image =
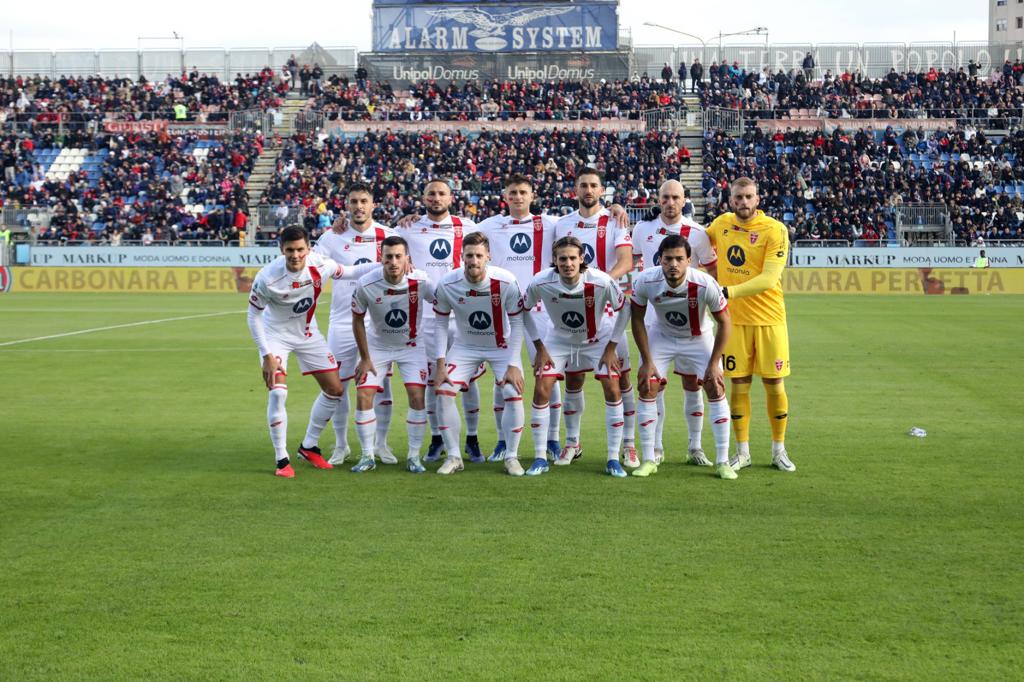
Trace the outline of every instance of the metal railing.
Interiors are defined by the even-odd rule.
[[[778,107],[767,108],[727,107],[715,107],[723,111],[739,111],[749,121],[766,120],[832,119],[840,120],[889,119],[923,120],[932,119],[955,119],[962,125],[969,123],[981,123],[985,127],[994,122],[999,122],[1002,129],[1020,124],[1024,111],[1019,108],[967,108],[924,106],[920,108],[902,109],[882,108],[866,108],[862,109],[823,106],[815,108]]]
[[[229,129],[233,132],[244,134],[254,134],[259,133],[268,138],[272,133],[276,122],[280,120],[280,115],[260,109],[248,109],[239,111],[230,112],[227,120]]]
[[[850,241],[843,239],[798,239],[793,242],[794,247],[807,248],[844,247],[851,247]]]
[[[450,110],[405,110],[384,105],[377,108],[371,113],[363,109],[312,109],[306,111],[320,114],[326,122],[342,120],[347,122],[376,121],[414,122],[419,121],[448,121],[452,122],[469,121],[556,121],[640,120],[644,112],[640,109],[619,111],[613,116],[610,108],[595,107],[595,109],[553,110],[549,117],[545,111],[537,110],[527,110],[501,111],[492,113],[477,109],[468,111]],[[685,111],[685,106],[673,107]]]
[[[705,107],[703,111],[703,123],[704,130],[721,130],[732,135],[738,135],[743,133],[744,129],[744,111],[736,109],[732,109],[717,107]]]
[[[304,207],[264,204],[250,206],[250,220],[260,230],[276,230],[291,225],[301,224],[305,214]]]
[[[926,245],[941,242],[951,242],[953,238],[952,229],[948,207],[942,203],[911,203],[894,207],[893,211],[898,236],[905,243]]]

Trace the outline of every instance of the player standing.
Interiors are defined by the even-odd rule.
[[[353,332],[360,356],[355,372],[357,392],[356,430],[363,454],[351,471],[360,473],[375,469],[375,453],[376,419],[373,410],[374,395],[382,390],[381,382],[393,364],[397,365],[407,392],[409,406],[406,421],[408,443],[407,468],[412,473],[425,473],[419,454],[427,419],[424,410],[424,391],[427,381],[427,362],[424,343],[421,338],[425,308],[434,302],[434,288],[425,272],[418,270],[408,271],[410,263],[407,242],[399,236],[389,236],[382,241],[382,267],[360,278],[352,299]],[[363,319],[368,313],[372,322],[368,333]]]
[[[615,283],[632,269],[632,246],[629,231],[599,202],[604,191],[602,173],[592,168],[583,168],[577,173],[575,187],[578,209],[560,219],[555,226],[555,240],[572,235],[581,242],[588,274],[594,268],[608,275]],[[629,347],[624,335],[615,339],[619,370],[616,374],[624,410],[623,440],[626,465],[632,467],[640,466],[635,447],[635,396],[629,379],[630,359]],[[566,442],[556,463],[568,463],[582,455],[580,440],[580,426],[584,407],[583,376],[570,370],[566,377],[566,389],[563,412],[566,425]],[[610,317],[615,314],[607,307],[603,313]]]
[[[788,418],[788,400],[782,379],[790,374],[788,334],[781,278],[788,254],[788,233],[785,225],[758,210],[759,199],[756,182],[743,176],[731,183],[729,202],[733,210],[716,218],[708,228],[708,237],[718,253],[726,255],[718,270],[718,278],[730,303],[734,323],[733,332],[725,348],[724,367],[733,387],[730,399],[733,428],[737,443],[736,457],[732,462],[736,470],[751,464],[749,446],[750,389],[753,374],[759,375],[764,385],[772,440],[772,466],[791,473],[797,469],[788,457],[784,442]]]
[[[471,220],[451,215],[449,211],[452,201],[451,187],[445,179],[432,179],[425,185],[422,200],[426,213],[417,220],[396,226],[396,233],[404,238],[408,244],[410,258],[415,267],[425,271],[434,288],[444,275],[461,265],[462,241],[467,234],[477,231],[476,224]],[[428,362],[429,383],[426,392],[426,409],[432,435],[425,461],[430,462],[440,459],[444,444],[439,427],[439,419],[436,408],[437,398],[433,385],[434,359],[444,355],[444,350],[437,349],[432,320],[434,314],[432,308],[423,311],[426,322],[423,330]],[[477,435],[480,403],[479,390],[474,381],[461,393],[467,429],[465,448],[471,462],[484,462],[484,457],[480,451]]]
[[[286,448],[287,416],[285,405],[287,397],[287,363],[290,353],[296,354],[303,375],[313,374],[322,391],[316,400],[311,419],[323,420],[318,426],[321,431],[334,413],[342,392],[336,360],[318,329],[315,312],[325,279],[355,278],[373,268],[365,265],[347,268],[324,256],[311,252],[307,233],[302,227],[292,226],[282,230],[279,237],[281,256],[261,269],[253,280],[248,310],[248,325],[261,357],[263,379],[269,391],[267,417],[277,464],[276,475],[288,478],[295,476]],[[318,450],[299,448],[299,455],[317,468],[329,469],[333,466],[325,461]]]
[[[371,188],[363,183],[354,183],[348,187],[346,199],[347,217],[339,221],[320,237],[312,250],[345,265],[356,265],[379,262],[383,240],[395,232],[372,219],[375,205]],[[336,439],[335,451],[329,461],[333,465],[344,463],[349,451],[347,435],[350,409],[347,387],[354,375],[358,354],[352,329],[352,296],[358,283],[352,279],[334,283],[331,298],[331,308],[327,342],[332,353],[338,360],[342,392],[333,417],[333,423]],[[391,414],[390,380],[386,376],[382,379],[384,391],[375,396],[375,410],[377,430],[375,442],[376,454],[384,464],[396,464],[397,460],[387,444],[386,438]],[[310,424],[300,448],[320,454],[317,444],[321,432],[316,427],[322,419],[311,414]]]
[[[467,388],[482,362],[490,365],[505,408],[499,438],[505,443],[504,462],[507,473],[520,477],[524,472],[518,458],[518,447],[524,422],[521,352],[523,334],[522,293],[514,275],[509,271],[489,265],[490,255],[488,239],[481,231],[466,236],[463,242],[462,266],[442,277],[435,290],[435,333],[439,355],[435,360],[434,384],[437,392],[442,434],[447,457],[437,473],[450,474],[463,469],[459,443],[460,421],[455,399],[458,390]],[[454,319],[456,332],[453,344],[448,348],[449,316]]]
[[[658,199],[660,210],[659,216],[652,220],[638,222],[632,232],[633,258],[634,266],[642,265],[643,269],[659,268],[658,251],[661,243],[668,235],[681,235],[689,243],[695,263],[706,270],[714,279],[716,272],[716,255],[703,227],[681,214],[686,201],[684,187],[677,180],[668,180],[659,188]],[[696,465],[711,466],[701,447],[704,405],[697,376],[683,374],[684,406],[689,437],[687,462]],[[664,390],[657,393],[657,411],[658,415],[655,445],[655,459],[659,464],[663,457],[663,431],[665,420]],[[647,322],[654,323],[654,312],[649,310]]]
[[[578,238],[568,236],[557,240],[553,247],[554,267],[538,274],[528,286],[523,299],[528,336],[536,346],[534,369],[536,378],[531,415],[531,426],[535,458],[526,475],[539,475],[549,470],[546,455],[550,390],[557,379],[568,375],[582,378],[584,373],[593,372],[602,385],[606,404],[607,456],[606,473],[616,477],[625,477],[619,458],[624,418],[618,379],[617,339],[622,337],[629,315],[620,286],[607,273],[586,266],[584,259],[584,246]],[[542,302],[552,326],[541,339],[534,321],[534,306]],[[555,465],[569,465],[575,457],[571,455],[555,459]],[[607,305],[613,312],[612,318],[603,313]]]
[[[731,325],[726,301],[717,282],[710,275],[690,267],[691,246],[683,236],[672,234],[664,237],[657,250],[659,267],[648,269],[634,279],[631,306],[632,331],[641,356],[637,382],[640,396],[638,415],[643,463],[632,473],[637,476],[648,476],[658,471],[654,450],[657,415],[656,396],[664,387],[670,363],[675,365],[676,372],[699,386],[703,384],[709,400],[709,413],[716,444],[716,466],[719,476],[726,479],[736,479],[737,475],[729,464],[729,413],[721,367],[722,351],[729,336]],[[709,312],[719,324],[713,335]],[[688,422],[692,410],[687,407]],[[697,428],[703,425],[699,418]]]

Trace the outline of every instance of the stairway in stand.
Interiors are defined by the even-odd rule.
[[[285,140],[295,133],[295,115],[306,106],[308,99],[294,90],[289,92],[282,107],[282,115],[279,122],[273,127],[272,135],[266,140],[263,151],[255,162],[253,171],[250,175],[246,189],[250,206],[254,207],[260,202],[260,198],[272,179],[282,150],[273,143],[273,138],[279,137]]]

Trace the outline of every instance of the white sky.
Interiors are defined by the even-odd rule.
[[[54,0],[41,4],[7,1],[0,17],[0,49],[7,52],[12,41],[15,49],[98,49],[137,48],[139,36],[170,36],[173,31],[185,37],[185,48],[216,47],[282,47],[305,46],[315,41],[324,46],[353,46],[366,51],[371,47],[370,0],[305,0],[295,3],[225,3],[195,0],[172,0],[168,2],[140,2],[136,0]],[[635,45],[658,45],[694,43],[685,37],[642,25],[647,20],[698,35],[711,43],[714,34],[767,26],[771,43],[835,43],[953,41],[955,31],[957,40],[987,40],[988,3],[982,0],[888,0],[769,2],[750,0],[680,3],[663,0],[623,0],[620,6],[620,28],[631,27]],[[144,41],[143,47],[174,47],[175,41]],[[763,42],[763,37],[731,39],[736,42]]]

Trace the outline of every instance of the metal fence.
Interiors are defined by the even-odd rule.
[[[740,110],[715,107],[706,107],[703,113],[703,122],[705,130],[719,130],[724,131],[729,134],[736,135],[742,134],[744,130],[744,112]]]
[[[300,65],[318,63],[328,76],[334,74],[352,76],[355,72],[358,54],[355,47],[321,47],[315,43],[306,47],[245,48],[228,49],[221,47],[179,49],[71,51],[59,51],[19,50],[0,53],[0,75],[36,75],[53,78],[63,76],[83,76],[101,74],[105,77],[124,76],[135,78],[161,79],[195,69],[202,73],[230,79],[239,73],[255,73],[268,66],[279,70],[293,54]]]
[[[280,119],[281,113],[273,113],[257,109],[251,109],[228,113],[228,126],[230,130],[236,133],[250,134],[261,133],[266,137],[270,137],[276,124]]]

